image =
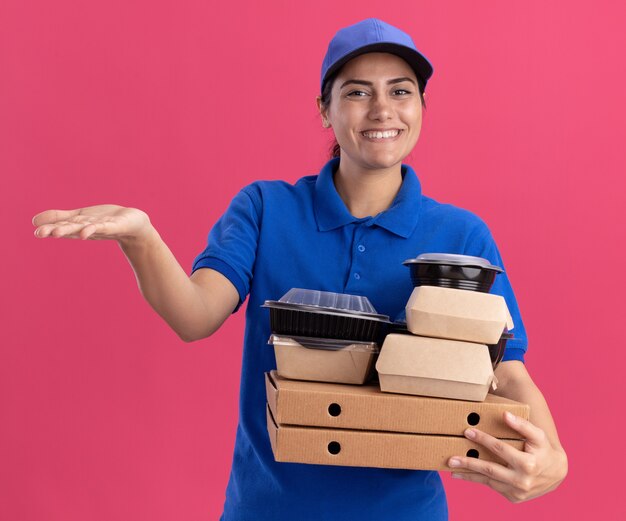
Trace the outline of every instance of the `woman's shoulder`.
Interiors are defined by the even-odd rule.
[[[289,198],[296,200],[304,196],[310,196],[313,192],[318,175],[310,175],[302,177],[293,183],[282,180],[257,180],[243,187],[241,191],[246,193],[252,198],[261,202],[279,198],[284,202],[288,202]]]
[[[498,258],[494,251],[495,243],[493,236],[486,222],[474,212],[450,203],[443,203],[423,195],[418,230],[422,237],[428,237],[440,248],[444,248],[447,252],[486,257],[497,264]]]
[[[487,225],[481,217],[472,211],[450,203],[444,203],[422,194],[422,216],[427,219],[431,219],[444,220],[457,223],[463,225],[474,227],[487,227]]]

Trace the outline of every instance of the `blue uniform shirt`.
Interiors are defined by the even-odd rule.
[[[374,217],[356,218],[351,215],[334,187],[333,177],[340,160],[334,159],[326,164],[319,175],[303,177],[293,185],[279,181],[258,181],[242,189],[210,232],[206,249],[194,260],[193,269],[212,268],[227,277],[238,290],[241,305],[248,296],[240,394],[240,412],[233,462],[222,520],[226,521],[389,520],[398,521],[447,520],[446,498],[439,476],[436,472],[279,463],[274,461],[266,426],[264,373],[276,368],[273,349],[267,343],[270,333],[268,309],[261,307],[265,300],[277,300],[290,289],[295,287],[368,296],[378,313],[395,317],[403,310],[412,290],[408,268],[401,264],[405,260],[427,252],[456,253],[483,257],[502,267],[502,260],[487,226],[471,212],[422,196],[420,182],[411,167],[402,165],[403,183],[391,207]],[[515,324],[515,338],[507,343],[504,360],[522,360],[527,346],[525,331],[511,286],[505,273],[497,276],[492,292],[504,296]]]

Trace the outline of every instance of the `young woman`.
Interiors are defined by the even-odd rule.
[[[432,520],[447,519],[446,499],[438,473],[430,472],[275,463],[266,430],[264,372],[275,368],[274,352],[265,345],[270,334],[267,311],[260,306],[267,299],[277,299],[293,287],[367,295],[379,312],[394,317],[404,308],[412,288],[402,261],[424,252],[446,252],[481,256],[500,266],[502,261],[486,224],[470,212],[422,196],[420,184],[411,167],[401,164],[418,140],[421,128],[424,89],[433,71],[429,62],[416,48],[407,34],[377,19],[368,19],[339,31],[330,43],[322,68],[321,93],[317,100],[323,127],[332,128],[337,142],[332,158],[317,175],[304,177],[293,185],[282,182],[256,182],[242,189],[210,232],[207,248],[194,261],[192,276],[188,277],[150,222],[147,214],[137,209],[106,205],[67,211],[49,210],[34,217],[36,237],[69,237],[116,240],[131,263],[144,297],[185,342],[208,337],[248,298],[240,400],[240,417],[232,469],[223,516],[223,520],[294,520],[349,519]],[[500,275],[491,291],[504,296],[516,324],[515,339],[508,343],[504,360],[495,371],[500,385],[496,394],[530,404],[531,421],[506,416],[505,421],[528,441],[521,452],[476,429],[467,429],[466,436],[501,456],[506,466],[460,456],[449,459],[449,467],[470,470],[456,477],[485,484],[514,502],[526,500],[555,489],[567,474],[567,459],[545,400],[525,369],[526,334],[507,275]]]

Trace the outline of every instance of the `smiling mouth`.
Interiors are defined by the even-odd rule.
[[[391,139],[396,137],[403,131],[398,129],[390,129],[392,130],[380,131],[365,131],[360,133],[365,137],[371,139]]]

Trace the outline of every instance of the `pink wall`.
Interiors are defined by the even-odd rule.
[[[624,519],[619,443],[626,425],[618,399],[624,396],[622,370],[625,358],[620,336],[623,272],[626,79],[623,2],[566,1],[484,2],[446,1],[344,2],[242,2],[160,1],[4,0],[0,5],[0,208],[5,244],[1,258],[0,470],[0,520],[32,521],[216,519],[221,510],[236,426],[243,315],[239,312],[212,338],[187,346],[143,302],[126,261],[115,243],[34,240],[30,218],[41,210],[113,202],[145,209],[186,270],[203,246],[207,232],[239,187],[258,178],[292,179],[316,172],[324,161],[329,136],[322,131],[315,109],[319,70],[327,41],[339,27],[375,15],[406,29],[435,65],[422,137],[411,158],[428,195],[474,210],[488,222],[501,248],[523,312],[530,339],[527,365],[549,401],[570,459],[570,476],[557,492],[526,504],[512,505],[486,487],[445,478],[453,520],[504,518],[510,521],[533,519]]]

